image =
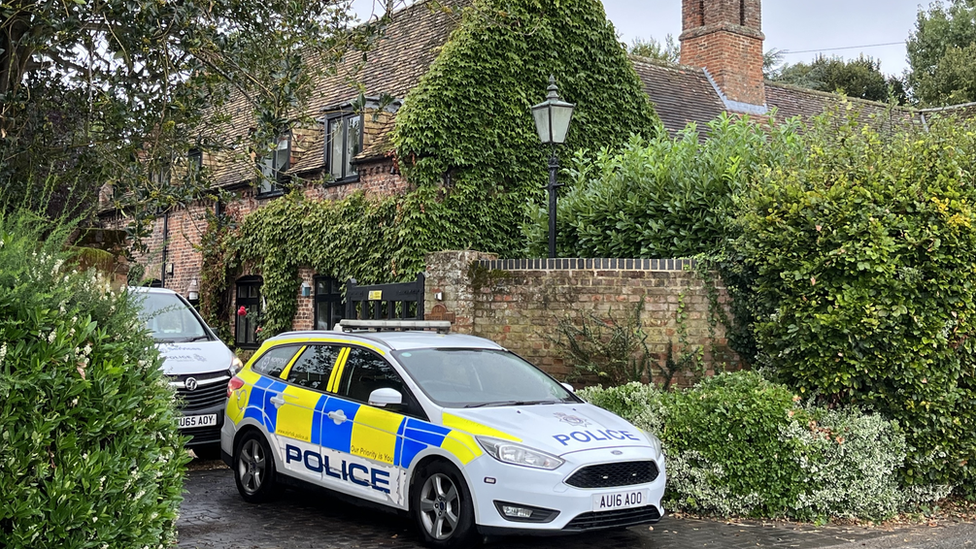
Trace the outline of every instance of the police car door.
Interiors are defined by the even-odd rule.
[[[345,484],[345,491],[367,499],[399,507],[405,507],[405,471],[398,467],[397,461],[402,448],[402,435],[406,418],[404,414],[422,415],[418,405],[394,368],[380,355],[365,348],[349,347],[334,390],[340,398],[332,397],[327,405],[329,424],[343,418],[349,430],[332,440],[323,435],[323,445],[332,443],[336,449],[344,450],[345,458],[336,471],[334,479]],[[369,396],[375,389],[395,389],[402,395],[404,404],[382,407],[369,405]]]
[[[282,402],[278,409],[276,436],[283,461],[283,468],[288,474],[318,483],[322,482],[325,466],[321,451],[321,438],[324,409],[329,397],[325,393],[338,358],[344,349],[340,345],[312,344],[304,348],[299,357],[291,363],[281,376],[288,385],[281,394]]]

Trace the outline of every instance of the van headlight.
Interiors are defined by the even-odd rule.
[[[231,363],[230,368],[229,368],[232,375],[236,375],[243,367],[243,363],[239,357],[234,356]]]
[[[563,464],[564,460],[550,454],[525,446],[505,440],[478,435],[477,439],[486,452],[498,461],[515,465],[548,470],[554,470]]]

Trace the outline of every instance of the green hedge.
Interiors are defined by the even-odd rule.
[[[708,135],[702,143],[698,129],[692,123],[675,139],[663,131],[649,140],[634,136],[623,147],[578,152],[569,164],[569,184],[558,204],[557,227],[557,246],[564,257],[666,258],[690,257],[723,249],[728,238],[734,197],[756,176],[768,167],[805,154],[796,123],[760,126],[747,118],[731,117],[724,114],[701,129]],[[548,210],[543,206],[531,209],[529,222],[524,227],[530,257],[544,255],[547,243]]]
[[[636,383],[606,389],[590,387],[579,392],[584,399],[618,414],[661,438],[666,454],[668,481],[665,504],[668,509],[723,516],[743,516],[813,520],[840,517],[876,519],[890,516],[911,503],[924,499],[923,494],[902,492],[895,473],[902,464],[906,451],[905,439],[887,419],[853,409],[833,410],[803,404],[787,387],[768,381],[758,374],[746,371],[722,374],[703,381],[691,389],[665,393],[653,386]]]
[[[71,258],[63,252],[68,230],[43,223],[24,213],[0,214],[0,495],[0,548],[37,548],[168,547],[175,543],[175,525],[187,458],[175,424],[174,395],[159,370],[158,353],[135,312],[132,295],[112,291],[92,272],[75,272]]]
[[[822,402],[863,405],[898,421],[909,440],[909,455],[901,474],[906,484],[923,491],[956,486],[969,495],[976,495],[976,366],[972,351],[976,314],[976,128],[973,123],[944,118],[931,120],[927,130],[898,128],[883,132],[860,123],[854,115],[826,115],[809,128],[804,137],[810,156],[773,167],[743,198],[737,224],[741,234],[734,246],[755,278],[749,284],[761,364],[770,366],[783,381],[803,395],[815,394]]]

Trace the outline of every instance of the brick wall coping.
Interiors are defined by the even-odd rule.
[[[692,259],[629,259],[607,258],[584,259],[580,258],[557,258],[553,259],[514,259],[482,260],[478,262],[481,266],[491,269],[511,271],[524,270],[622,270],[645,271],[684,271],[694,269],[696,262]]]

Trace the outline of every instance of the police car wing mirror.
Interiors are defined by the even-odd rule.
[[[398,405],[402,404],[402,396],[400,392],[391,388],[382,388],[372,391],[369,396],[368,405],[379,407],[384,407],[392,405]]]
[[[576,393],[574,387],[570,384],[565,382],[560,384],[567,390],[572,393]]]

